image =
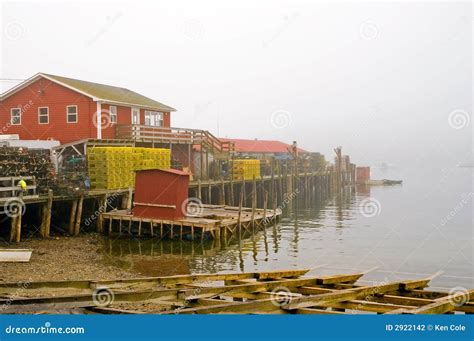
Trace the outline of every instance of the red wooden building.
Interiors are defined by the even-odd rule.
[[[135,192],[133,214],[135,216],[145,218],[176,219],[185,217],[185,203],[188,197],[189,173],[173,169],[165,170],[154,169],[150,170],[137,171],[136,175]]]
[[[113,139],[117,137],[117,126],[143,125],[156,128],[161,127],[170,127],[170,115],[175,109],[125,88],[117,87],[69,78],[41,73],[39,73],[2,94],[0,98],[0,134],[18,134],[23,140],[58,140],[62,144],[85,139]]]

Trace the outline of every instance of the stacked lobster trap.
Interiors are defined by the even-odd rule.
[[[135,171],[149,169],[170,169],[171,155],[169,149],[159,148],[118,147],[94,147],[88,149],[87,156],[89,178],[91,183],[91,189],[121,189],[134,187],[135,183]]]

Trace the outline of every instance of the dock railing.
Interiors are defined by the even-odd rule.
[[[222,153],[223,152],[230,152],[234,150],[234,146],[233,142],[222,141],[213,135],[208,131],[196,129],[169,127],[159,127],[144,125],[116,125],[116,138],[121,139],[131,139],[136,141],[162,143],[185,144],[200,145],[205,149]]]

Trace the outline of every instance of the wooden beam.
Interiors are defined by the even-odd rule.
[[[455,293],[442,298],[436,299],[432,303],[413,309],[401,309],[393,313],[412,314],[443,314],[454,310],[469,301],[474,294],[474,290],[470,290],[470,291]]]
[[[410,288],[422,288],[428,285],[430,279],[418,280],[401,282],[397,282],[373,286],[360,287],[356,288],[341,290],[331,293],[317,295],[313,295],[295,299],[290,302],[290,304],[282,308],[290,310],[320,305],[333,302],[340,302],[361,299],[371,295],[384,293],[385,292],[399,289],[404,290],[410,290]]]

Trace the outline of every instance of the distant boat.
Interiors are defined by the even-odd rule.
[[[458,167],[463,168],[474,168],[474,162],[465,162],[467,163],[462,163],[458,164]]]
[[[393,180],[384,179],[380,180],[368,180],[364,183],[367,185],[391,185],[402,184],[402,180]]]
[[[29,262],[33,250],[31,249],[0,249],[0,263],[3,262]]]

